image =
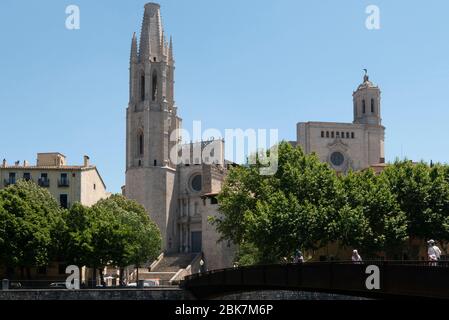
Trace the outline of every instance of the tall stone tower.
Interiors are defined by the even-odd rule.
[[[130,81],[129,104],[127,109],[126,142],[126,180],[125,193],[128,198],[136,200],[143,205],[160,228],[163,239],[163,249],[167,249],[171,240],[171,234],[174,229],[174,216],[176,201],[176,164],[170,160],[170,151],[180,139],[175,130],[181,127],[181,120],[177,115],[177,110],[174,100],[174,63],[173,46],[171,38],[169,43],[166,41],[162,24],[159,4],[147,3],[145,7],[139,46],[135,33],[132,38],[130,64]]]
[[[365,156],[369,165],[371,165],[385,162],[384,147],[385,133],[385,129],[382,125],[381,112],[381,92],[378,86],[374,85],[369,79],[366,68],[363,83],[358,86],[357,90],[353,93],[354,115],[354,119],[353,123],[363,125],[365,128],[364,137],[367,147]]]
[[[379,87],[374,85],[369,79],[367,72],[366,70],[365,73],[363,83],[358,86],[357,90],[353,93],[354,111],[354,124],[360,124],[381,125],[380,98],[381,93]]]

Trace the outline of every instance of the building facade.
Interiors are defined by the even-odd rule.
[[[207,263],[219,267],[231,266],[234,254],[232,246],[226,246],[226,250],[213,254],[209,252],[217,249],[218,234],[208,220],[208,216],[217,214],[215,205],[207,202],[205,196],[218,193],[221,188],[227,170],[224,159],[224,141],[218,140],[200,142],[181,145],[180,131],[182,122],[174,98],[174,75],[175,65],[172,40],[166,41],[161,19],[160,6],[154,3],[147,3],[145,8],[139,44],[135,33],[132,38],[130,62],[130,96],[126,114],[126,182],[123,192],[128,198],[136,200],[144,206],[161,231],[163,242],[163,248],[166,253],[203,253]],[[214,244],[205,244],[210,240]]]
[[[328,163],[338,172],[346,172],[350,170],[356,171],[371,167],[376,168],[381,168],[385,162],[384,148],[385,128],[382,124],[381,113],[381,90],[371,82],[366,73],[362,82],[353,94],[353,105],[354,119],[352,123],[320,122],[297,123],[297,140],[296,144],[301,146],[306,153],[316,153],[320,160]]]
[[[129,102],[126,113],[126,183],[122,190],[127,197],[136,200],[143,205],[160,228],[162,235],[164,253],[204,253],[209,268],[222,268],[232,266],[235,252],[234,244],[219,241],[220,236],[208,218],[219,216],[217,198],[227,173],[227,164],[224,158],[224,140],[206,141],[181,145],[182,138],[180,134],[182,123],[174,97],[174,75],[175,65],[172,39],[167,42],[161,20],[160,5],[153,3],[147,3],[145,9],[139,43],[135,33],[131,41]],[[321,161],[329,163],[337,172],[345,173],[351,170],[361,170],[371,167],[381,170],[385,166],[384,145],[384,130],[381,118],[381,93],[379,88],[371,82],[366,72],[363,81],[353,93],[354,118],[352,123],[318,122],[297,123],[297,140],[293,144],[301,146],[306,153],[316,153]]]
[[[87,206],[91,206],[101,199],[107,198],[109,195],[106,191],[106,187],[96,167],[90,164],[89,156],[84,156],[84,161],[83,165],[73,166],[67,164],[65,156],[59,153],[38,153],[36,165],[30,165],[28,161],[21,162],[16,162],[10,166],[5,159],[0,167],[0,189],[16,183],[20,179],[33,181],[40,186],[48,189],[62,207],[67,208],[77,202]]]

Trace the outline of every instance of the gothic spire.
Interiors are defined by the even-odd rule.
[[[164,33],[162,25],[162,20],[160,12],[160,8],[156,13],[156,32],[154,38],[156,39],[152,40],[157,43],[157,46],[154,48],[158,51],[152,52],[153,55],[158,56],[163,56]]]
[[[174,61],[174,57],[173,46],[172,36],[170,36],[169,52],[168,57],[170,62],[173,62]]]
[[[162,26],[160,10],[160,5],[155,3],[147,3],[145,6],[144,18],[143,18],[141,34],[140,43],[140,56],[141,60],[149,58],[160,58],[162,53],[163,30]]]
[[[132,39],[131,50],[130,59],[131,63],[133,63],[137,62],[138,56],[137,41],[136,34],[134,31]]]
[[[148,19],[149,19],[147,14],[146,13],[146,9],[145,11],[144,18],[143,18],[140,36],[140,41],[139,50],[140,48],[139,54],[140,60],[143,61],[148,55],[150,50],[149,49],[149,44],[150,46],[149,39],[149,27],[148,29],[149,24]]]

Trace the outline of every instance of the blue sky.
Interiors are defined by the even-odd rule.
[[[204,128],[277,128],[281,139],[295,140],[297,121],[352,121],[352,92],[362,80],[363,68],[368,68],[371,80],[381,87],[383,123],[386,127],[386,157],[390,162],[397,157],[449,162],[449,60],[448,21],[449,2],[444,0],[415,1],[349,0],[344,1],[252,0],[199,0],[193,1],[161,0],[162,12],[166,34],[173,34],[176,63],[176,99],[185,128],[190,129],[193,120],[201,120]],[[0,137],[0,157],[12,162],[20,159],[34,161],[37,152],[59,151],[68,156],[69,164],[81,164],[83,154],[88,154],[99,169],[110,191],[117,193],[124,182],[125,144],[125,110],[128,100],[128,74],[129,52],[132,33],[140,31],[144,1],[62,0],[31,1],[1,0],[0,5],[0,102],[1,114]],[[65,27],[65,8],[71,4],[79,5],[81,13],[81,29],[69,31]],[[366,7],[372,4],[380,8],[381,30],[365,29]]]

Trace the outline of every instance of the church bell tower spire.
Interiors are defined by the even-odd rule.
[[[364,69],[365,73],[363,79],[363,83],[358,86],[357,90],[353,93],[354,115],[354,123],[377,125],[381,125],[381,92],[378,86],[374,85],[369,79],[368,70]]]
[[[174,184],[177,168],[177,160],[171,158],[171,152],[180,139],[178,130],[181,126],[181,120],[177,114],[177,109],[174,105],[174,64],[172,52],[165,40],[160,9],[160,5],[155,3],[147,3],[144,8],[144,15],[142,23],[139,47],[135,33],[132,38],[130,60],[130,99],[127,111],[126,140],[126,181],[125,194],[128,198],[136,200],[143,205],[157,224],[162,234],[164,249],[169,247],[169,238],[166,230],[172,230],[170,217],[173,206],[172,202],[176,200],[176,192]]]

